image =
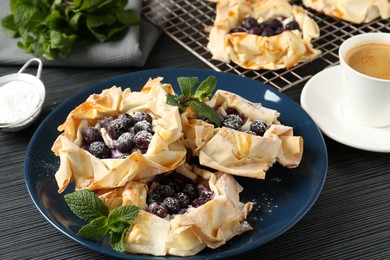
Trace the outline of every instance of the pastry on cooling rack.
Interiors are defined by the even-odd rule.
[[[367,23],[373,20],[378,18],[387,19],[390,17],[390,2],[387,0],[320,0],[302,0],[303,4],[307,7],[315,10],[318,12],[343,20],[359,24],[362,23]]]
[[[239,194],[244,188],[230,175],[222,172],[212,172],[184,163],[173,172],[153,177],[130,182],[123,187],[98,192],[99,196],[111,210],[123,205],[136,205],[142,209],[132,224],[132,228],[125,235],[125,250],[130,253],[143,254],[149,254],[157,256],[170,255],[187,256],[194,255],[207,247],[215,249],[219,247],[235,236],[253,228],[246,222],[247,215],[252,209],[252,202],[240,203]]]
[[[215,21],[209,35],[209,42],[207,46],[212,54],[212,58],[224,62],[228,63],[232,61],[243,68],[253,70],[263,69],[274,70],[286,68],[288,69],[301,62],[309,60],[319,55],[320,51],[313,48],[310,40],[319,37],[319,27],[303,8],[295,5],[290,5],[287,0],[219,0],[217,4]]]
[[[60,159],[60,166],[55,176],[60,192],[64,190],[70,182],[74,181],[76,189],[88,189],[92,190],[124,186],[128,181],[162,173],[172,170],[185,161],[186,150],[181,141],[182,129],[178,108],[166,104],[166,93],[174,94],[171,84],[161,84],[162,77],[149,80],[140,92],[133,92],[128,88],[124,90],[118,87],[103,90],[100,94],[93,94],[83,103],[70,112],[65,122],[57,128],[64,132],[58,136],[51,149]]]
[[[193,155],[198,156],[200,164],[208,167],[234,175],[260,179],[264,179],[267,170],[276,162],[285,167],[294,168],[298,166],[302,158],[303,152],[303,141],[302,137],[293,135],[293,128],[289,126],[283,125],[278,121],[279,112],[275,110],[263,107],[261,104],[253,103],[236,94],[222,90],[218,90],[207,104],[219,113],[222,119],[222,127],[217,127],[201,119],[197,119],[187,113],[182,114],[183,136],[183,142],[187,148],[192,150]]]

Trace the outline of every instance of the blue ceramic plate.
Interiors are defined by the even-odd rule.
[[[178,90],[176,78],[180,76],[195,76],[202,80],[211,75],[216,75],[218,88],[236,93],[253,102],[260,102],[266,107],[278,110],[281,114],[280,120],[284,125],[294,126],[294,134],[302,136],[304,140],[304,155],[300,166],[295,169],[287,169],[276,164],[268,171],[266,180],[257,180],[242,178],[237,178],[238,182],[244,187],[241,197],[242,201],[255,201],[254,210],[250,213],[248,220],[255,229],[232,239],[225,245],[215,250],[205,249],[197,255],[186,259],[218,259],[235,256],[260,246],[280,235],[290,228],[306,214],[318,197],[325,181],[328,166],[326,147],[321,133],[309,115],[295,102],[280,92],[257,81],[231,74],[205,70],[183,69],[158,69],[154,70],[146,70],[117,76],[101,82],[84,90],[70,98],[53,111],[40,125],[32,138],[27,150],[25,162],[25,178],[28,190],[32,199],[39,210],[48,221],[63,233],[75,241],[93,250],[115,257],[127,259],[155,259],[156,257],[144,255],[135,255],[118,253],[110,248],[107,240],[93,241],[80,238],[75,234],[83,224],[69,209],[64,200],[63,195],[74,190],[74,186],[69,187],[63,194],[58,194],[54,175],[59,166],[59,160],[51,151],[51,147],[59,133],[56,128],[64,122],[69,112],[86,100],[90,94],[99,92],[114,85],[138,90],[145,84],[149,77],[164,76],[164,82],[173,84],[177,92]],[[184,258],[168,256],[167,259],[182,259]]]

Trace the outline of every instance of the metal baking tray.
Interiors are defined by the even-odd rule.
[[[306,81],[315,74],[327,67],[338,64],[338,49],[341,43],[351,36],[362,33],[379,31],[386,32],[390,32],[390,19],[384,20],[378,19],[366,24],[355,24],[343,21],[309,10],[309,15],[316,21],[320,28],[320,37],[312,41],[313,47],[322,51],[320,55],[313,60],[298,64],[292,68],[273,71],[263,70],[248,70],[241,68],[233,63],[227,64],[211,59],[211,54],[206,46],[208,42],[208,33],[206,28],[212,26],[216,15],[215,10],[215,4],[203,0],[143,0],[142,15],[147,19],[158,26],[169,36],[213,69],[217,71],[234,73],[257,80],[274,87],[280,91],[283,91],[298,85]],[[301,1],[292,1],[290,3],[302,6]]]

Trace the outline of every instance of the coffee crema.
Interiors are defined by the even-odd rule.
[[[348,65],[355,70],[368,76],[369,76],[381,79],[390,80],[390,44],[382,43],[365,43],[357,46],[348,51],[345,56],[345,60]]]

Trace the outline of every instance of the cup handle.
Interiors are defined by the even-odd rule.
[[[33,58],[29,60],[28,60],[18,72],[18,73],[22,73],[30,64],[31,63],[35,61],[38,62],[38,67],[36,76],[39,80],[40,79],[42,70],[42,61],[38,58]]]

